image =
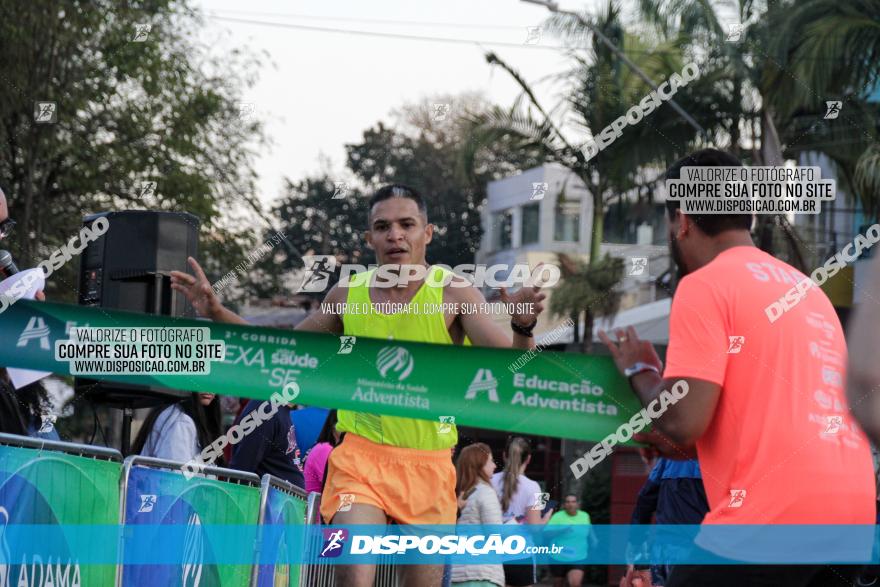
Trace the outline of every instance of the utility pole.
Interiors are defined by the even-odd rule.
[[[551,12],[573,16],[585,27],[591,31],[601,42],[619,58],[655,91],[659,91],[658,85],[634,63],[613,43],[597,28],[576,12],[560,9],[557,3],[551,0],[521,0],[525,2],[547,7]],[[704,138],[708,141],[708,135],[695,119],[691,116],[676,102],[671,98],[666,100],[674,110]]]

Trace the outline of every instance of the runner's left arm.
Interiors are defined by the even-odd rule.
[[[457,318],[461,322],[464,332],[474,345],[489,347],[531,349],[535,347],[534,338],[514,333],[512,344],[508,335],[491,319],[489,314],[482,311],[474,311],[485,307],[486,301],[482,293],[475,287],[453,287],[447,286],[444,291],[444,303],[454,304],[456,308]],[[531,322],[537,319],[538,310]]]

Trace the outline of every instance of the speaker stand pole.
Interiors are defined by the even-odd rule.
[[[130,450],[130,439],[131,427],[133,416],[133,407],[127,406],[123,408],[122,434],[121,443],[121,452],[123,456],[129,456]]]

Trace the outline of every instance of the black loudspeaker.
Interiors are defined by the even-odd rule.
[[[107,232],[88,245],[81,255],[79,294],[80,305],[164,315],[194,317],[194,311],[182,296],[175,295],[170,286],[170,271],[189,271],[187,256],[197,257],[199,218],[187,213],[143,211],[125,211],[96,214],[84,218],[83,225],[88,226],[101,217],[106,218],[109,226]]]
[[[188,255],[197,258],[199,218],[189,213],[150,211],[122,211],[96,214],[85,217],[82,225],[91,226],[99,217],[108,220],[107,231],[87,246],[80,256],[79,305],[170,316],[195,317],[194,310],[184,297],[170,288],[170,271],[175,270],[192,273],[187,261]],[[128,455],[132,410],[173,402],[188,394],[167,389],[76,378],[75,391],[85,393],[92,402],[123,409],[123,423],[121,452]]]

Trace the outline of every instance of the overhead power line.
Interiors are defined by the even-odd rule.
[[[549,45],[541,43],[534,44],[484,40],[468,39],[371,31],[330,27],[315,26],[293,23],[267,21],[230,17],[208,14],[208,18],[221,21],[269,27],[354,35],[382,38],[394,38],[404,40],[434,42],[482,46],[500,46],[514,48],[536,50],[548,50],[559,51],[585,48],[572,45]],[[673,50],[639,50],[625,47],[624,54],[678,54]],[[799,58],[799,61],[839,61],[829,57],[815,57],[813,58]],[[528,27],[513,27],[513,29],[523,29],[524,36]],[[389,21],[402,24],[406,21]],[[424,24],[413,21],[412,24]],[[304,16],[302,18],[313,18]]]

